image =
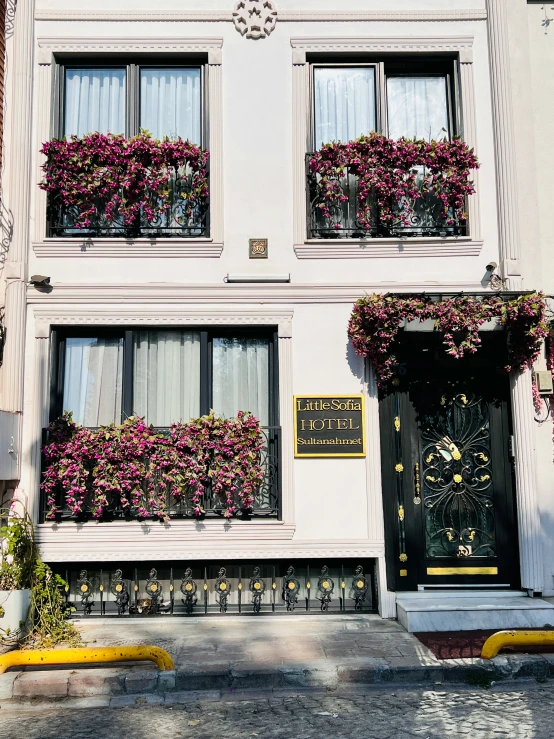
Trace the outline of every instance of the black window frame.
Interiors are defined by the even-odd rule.
[[[195,143],[207,151],[209,142],[209,117],[207,88],[208,80],[208,60],[206,54],[171,54],[121,54],[116,55],[88,54],[56,55],[56,62],[54,66],[54,99],[52,128],[53,137],[60,138],[64,137],[65,117],[65,74],[67,69],[81,69],[85,68],[104,69],[120,68],[126,70],[126,84],[125,137],[131,137],[140,133],[140,69],[145,68],[189,68],[200,69],[200,77],[201,99],[200,103],[201,117],[200,123],[201,141]]]
[[[162,324],[158,326],[143,326],[137,325],[117,327],[97,327],[89,326],[53,327],[51,333],[51,358],[49,418],[51,423],[63,413],[63,400],[65,365],[65,347],[67,338],[83,338],[87,337],[102,338],[116,337],[123,339],[122,398],[121,423],[126,418],[133,415],[133,332],[149,330],[185,330],[200,333],[200,415],[207,415],[212,407],[213,391],[213,376],[212,355],[213,339],[220,336],[239,337],[261,337],[269,339],[269,427],[279,427],[279,373],[278,350],[278,329],[274,326],[188,326],[174,325],[170,326]]]
[[[308,57],[308,62],[310,66],[309,85],[310,92],[309,99],[310,110],[309,151],[316,151],[315,100],[315,83],[314,70],[319,67],[371,67],[375,68],[375,99],[376,107],[375,116],[377,133],[388,136],[387,108],[387,77],[446,76],[449,125],[448,135],[450,139],[463,134],[463,122],[461,109],[458,55],[449,54],[420,55],[330,54],[315,54]]]

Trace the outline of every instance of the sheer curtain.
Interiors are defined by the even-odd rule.
[[[64,411],[72,411],[75,423],[91,427],[121,422],[122,374],[123,340],[119,338],[66,338],[63,404]]]
[[[335,141],[347,142],[375,130],[376,124],[375,70],[371,67],[315,67],[314,73],[315,131],[315,145],[318,150],[323,144]]]
[[[425,77],[389,76],[387,82],[388,135],[394,139],[402,137],[411,138],[419,138],[427,140],[448,138],[449,125],[448,114],[446,77],[442,76]]]
[[[154,138],[160,139],[166,136],[173,139],[179,137],[201,145],[201,76],[199,68],[142,68],[140,74],[140,126],[150,132]]]
[[[185,421],[200,415],[200,334],[196,332],[177,330],[136,331],[134,342],[134,370],[133,413],[146,417],[147,422],[158,427],[165,427],[174,422]]]
[[[74,134],[78,136],[93,132],[123,134],[125,130],[126,70],[121,68],[83,68],[81,69],[67,69],[65,73],[65,105],[64,134],[68,137]]]
[[[213,405],[216,413],[229,417],[235,416],[238,411],[248,411],[254,414],[265,427],[269,424],[269,339],[248,337],[238,338],[213,338]]]

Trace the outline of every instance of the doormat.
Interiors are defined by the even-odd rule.
[[[430,650],[436,658],[443,660],[476,657],[480,657],[482,648],[487,638],[498,631],[498,630],[481,630],[450,632],[434,632],[414,633],[414,636]],[[506,647],[501,650],[500,654],[513,653],[535,654],[540,653],[554,653],[554,645],[550,646],[524,647]],[[529,631],[534,629],[525,629]]]

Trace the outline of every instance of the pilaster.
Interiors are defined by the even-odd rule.
[[[279,371],[280,423],[282,431],[281,448],[281,480],[282,502],[282,520],[287,523],[291,523],[295,521],[294,498],[294,487],[293,468],[294,464],[293,451],[294,447],[293,424],[293,413],[292,400],[293,396],[292,367],[292,333],[286,326],[280,326],[278,341]]]
[[[294,244],[302,244],[306,239],[307,228],[306,230],[305,185],[305,155],[308,149],[307,144],[308,120],[308,66],[306,62],[306,52],[302,49],[292,48],[293,97],[292,104],[293,162],[293,234]]]
[[[460,52],[461,103],[463,118],[463,134],[464,140],[468,146],[474,149],[477,155],[477,135],[473,56],[472,50],[464,50]],[[481,241],[481,228],[480,197],[479,178],[479,169],[473,171],[473,180],[476,192],[469,197],[468,207],[469,225],[472,241]]]
[[[223,176],[223,121],[222,98],[222,49],[217,49],[209,52],[208,79],[210,110],[209,148],[210,154],[210,235],[212,240],[217,243],[222,243],[224,236],[224,209]]]

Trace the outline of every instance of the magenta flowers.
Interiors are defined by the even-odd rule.
[[[376,294],[365,296],[356,302],[349,322],[348,333],[356,353],[370,360],[381,388],[393,376],[396,359],[394,355],[394,344],[404,319],[408,321],[424,321],[430,319],[435,320],[435,329],[441,332],[447,353],[456,359],[476,352],[481,342],[479,330],[483,323],[496,318],[508,331],[508,365],[504,367],[505,371],[529,369],[539,354],[541,345],[548,332],[545,316],[545,296],[541,293],[532,293],[509,300],[504,300],[498,296],[462,296],[436,301],[427,296],[399,296]]]
[[[319,201],[317,206],[328,220],[332,220],[332,209],[348,199],[343,187],[347,173],[357,176],[358,224],[368,230],[377,225],[376,220],[389,227],[395,222],[408,226],[412,215],[413,205],[417,200],[433,196],[440,205],[439,217],[448,227],[467,220],[465,209],[466,197],[475,191],[470,178],[470,171],[480,167],[475,154],[462,140],[455,138],[451,141],[393,140],[376,133],[345,143],[331,143],[322,146],[308,161],[309,168],[318,178]],[[342,225],[335,223],[332,228],[340,230]]]
[[[48,464],[41,487],[46,495],[49,519],[55,519],[60,512],[59,493],[72,514],[78,516],[90,510],[93,518],[100,519],[111,510],[118,509],[141,518],[153,517],[163,521],[169,520],[168,504],[171,498],[177,501],[185,497],[197,516],[203,515],[203,497],[206,486],[211,484],[213,492],[220,498],[224,516],[230,519],[240,508],[247,511],[253,506],[255,493],[264,479],[261,456],[264,441],[258,418],[240,411],[236,418],[226,419],[212,414],[171,426],[169,437],[162,435],[138,417],[130,417],[121,425],[90,429],[77,426],[72,420],[71,414],[66,414],[50,425],[48,444],[42,449]]]
[[[125,226],[132,227],[142,217],[150,224],[163,217],[170,207],[168,199],[172,177],[187,178],[190,187],[180,193],[185,202],[184,215],[189,218],[193,212],[208,196],[207,152],[188,141],[164,139],[155,141],[146,132],[128,139],[121,135],[92,133],[80,138],[73,136],[68,140],[54,139],[44,144],[40,152],[47,157],[43,165],[44,179],[40,184],[41,188],[59,199],[67,207],[74,207],[77,212],[75,228],[87,229],[99,216],[111,221],[121,218]]]

